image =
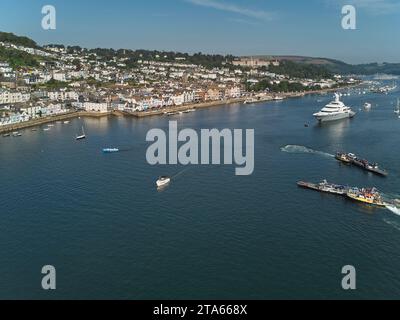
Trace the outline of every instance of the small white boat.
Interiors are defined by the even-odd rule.
[[[118,148],[104,148],[103,151],[103,153],[116,153],[120,151]]]
[[[64,124],[69,124],[71,122],[69,121],[64,121]]]
[[[86,135],[83,126],[82,128],[82,134],[76,137],[76,140],[81,140],[86,139]]]
[[[169,184],[171,180],[171,178],[166,176],[162,176],[157,180],[156,184],[158,188],[163,187]]]
[[[44,128],[43,131],[50,131],[50,128]]]
[[[372,108],[372,104],[367,102],[367,103],[364,104],[364,109],[366,110],[370,110]]]
[[[259,102],[260,101],[256,98],[248,98],[250,99],[246,99],[244,103],[245,104],[251,104]]]
[[[400,114],[400,101],[398,98],[397,103],[397,105],[395,110],[394,113],[396,114]]]

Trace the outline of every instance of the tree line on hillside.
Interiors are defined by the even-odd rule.
[[[257,83],[253,84],[248,83],[246,89],[250,92],[252,91],[257,92],[266,91],[275,93],[282,92],[299,92],[316,90],[320,90],[321,88],[319,85],[308,87],[305,86],[300,83],[296,82],[282,81],[278,83],[274,83],[267,79],[263,79]]]
[[[15,45],[19,45],[21,46],[33,48],[37,48],[37,46],[36,42],[31,39],[27,37],[25,37],[17,36],[12,33],[0,32],[0,42],[4,42],[11,43]]]
[[[380,73],[387,74],[400,75],[400,63],[384,63],[380,64],[376,63],[362,64],[354,65],[343,63],[345,62],[337,61],[336,62],[327,66],[327,68],[333,72],[340,74],[345,74],[368,75],[372,75]]]
[[[274,66],[272,65],[268,67],[268,71],[274,73],[279,74],[286,75],[292,78],[309,79],[313,79],[317,80],[324,79],[329,79],[333,78],[333,73],[323,66],[314,65],[301,63],[296,63],[292,61],[281,61],[280,66]]]
[[[13,68],[22,67],[36,67],[40,64],[36,56],[27,53],[19,50],[5,48],[0,46],[0,61],[5,61],[9,63]]]
[[[138,60],[168,62],[179,62],[189,64],[194,64],[203,66],[207,68],[221,67],[227,64],[230,65],[235,58],[233,55],[205,54],[200,52],[192,54],[169,51],[149,50],[138,49],[140,50],[124,49],[101,48],[89,49],[83,48],[79,46],[68,46],[66,47],[62,45],[51,44],[50,47],[65,48],[68,54],[80,53],[89,54],[95,54],[98,61],[103,61],[107,62],[113,59],[114,57],[119,58],[125,58],[130,66],[135,66]]]

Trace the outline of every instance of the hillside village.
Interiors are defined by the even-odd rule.
[[[81,110],[95,114],[105,114],[115,111],[136,113],[202,103],[252,97],[275,96],[284,91],[302,91],[331,88],[347,85],[353,81],[338,75],[333,75],[326,78],[300,78],[274,72],[284,62],[253,57],[217,57],[214,66],[206,64],[195,64],[190,61],[193,57],[186,54],[173,55],[160,52],[151,55],[130,50],[111,51],[99,49],[93,50],[55,45],[40,47],[31,42],[32,46],[22,45],[19,37],[14,36],[11,41],[0,41],[0,126],[18,123],[42,117],[64,114],[76,110]],[[203,58],[200,53],[197,59]]]

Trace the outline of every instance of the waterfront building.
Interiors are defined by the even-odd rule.
[[[79,97],[79,94],[75,91],[69,91],[62,90],[58,91],[50,91],[47,93],[50,100],[55,101],[77,101]]]
[[[10,114],[4,117],[0,118],[0,126],[11,125],[27,121],[29,121],[29,115],[25,114],[16,113],[14,114]]]
[[[171,95],[171,99],[173,103],[175,106],[179,106],[183,105],[185,101],[185,97],[184,94],[176,94],[172,96]]]
[[[82,109],[88,112],[105,113],[107,113],[109,110],[109,104],[106,102],[78,102],[74,104],[72,104],[78,107],[80,109]]]
[[[0,89],[0,105],[2,104],[6,104],[21,103],[26,102],[30,100],[30,93],[26,93],[17,91],[12,91],[4,90]]]
[[[40,111],[43,117],[44,116],[50,116],[63,114],[68,112],[68,110],[66,109],[64,104],[59,103],[53,104],[55,103],[51,103],[43,107],[41,107]]]
[[[186,104],[193,103],[195,100],[195,92],[193,91],[186,91],[183,93],[184,97],[184,103]]]
[[[205,100],[208,101],[213,101],[220,100],[222,96],[222,94],[220,90],[216,88],[211,88],[209,89],[208,89],[205,96]]]

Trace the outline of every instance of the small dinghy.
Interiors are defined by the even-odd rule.
[[[105,148],[101,151],[103,151],[103,153],[116,153],[120,151],[118,148]]]

